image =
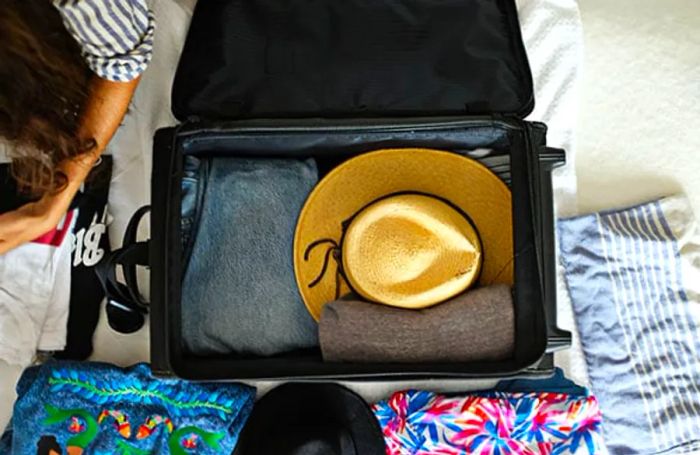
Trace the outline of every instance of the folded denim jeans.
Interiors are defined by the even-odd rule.
[[[189,228],[192,249],[184,273],[182,291],[182,323],[184,343],[187,350],[198,355],[231,354],[272,355],[293,350],[318,346],[317,325],[308,312],[298,292],[293,268],[292,249],[296,221],[306,198],[318,179],[316,164],[311,160],[218,157],[200,159],[200,172],[188,174],[184,183],[189,189],[187,194],[197,194],[195,210],[188,195],[183,202],[183,227],[185,217],[195,221]],[[190,179],[196,174],[201,178],[194,189]]]

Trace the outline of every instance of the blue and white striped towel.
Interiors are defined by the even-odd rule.
[[[700,238],[690,205],[682,195],[626,209],[560,220],[559,231],[562,261],[586,360],[592,388],[599,400],[604,419],[604,435],[609,451],[616,454],[686,453],[700,449],[700,333],[698,329],[700,318]]]

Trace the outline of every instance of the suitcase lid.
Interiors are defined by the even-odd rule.
[[[205,0],[197,4],[175,77],[172,95],[173,114],[180,120],[196,117],[212,120],[226,120],[250,118],[333,118],[477,115],[501,114],[525,117],[534,107],[532,78],[521,36],[514,0]]]

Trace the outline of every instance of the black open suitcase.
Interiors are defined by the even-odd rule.
[[[489,378],[546,376],[553,371],[553,351],[570,346],[570,334],[556,328],[556,285],[551,170],[564,162],[564,151],[545,147],[546,125],[522,120],[533,109],[533,84],[521,36],[514,0],[201,0],[196,8],[176,75],[172,95],[173,112],[182,123],[155,133],[152,178],[151,238],[148,245],[151,274],[151,361],[154,374],[198,380],[238,380],[261,379],[288,380],[344,379],[379,380],[430,378]],[[181,336],[181,296],[182,244],[180,238],[181,184],[184,154],[199,154],[292,157],[314,157],[328,169],[354,155],[388,147],[419,147],[449,150],[478,158],[510,185],[513,195],[515,270],[516,350],[511,360],[454,364],[373,364],[323,363],[319,352],[300,351],[272,357],[227,356],[203,359],[184,351]]]

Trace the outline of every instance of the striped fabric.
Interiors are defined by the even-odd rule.
[[[59,11],[67,29],[81,46],[83,55],[89,67],[99,76],[107,80],[126,82],[134,79],[143,73],[152,57],[155,23],[153,14],[148,8],[145,0],[53,0],[53,4]]]
[[[619,211],[603,213],[563,220],[559,224],[561,252],[578,327],[588,366],[592,389],[598,398],[603,415],[605,440],[610,452],[619,454],[686,453],[700,449],[700,334],[698,328],[700,301],[698,276],[700,272],[700,241],[689,203],[684,197],[674,197]]]

